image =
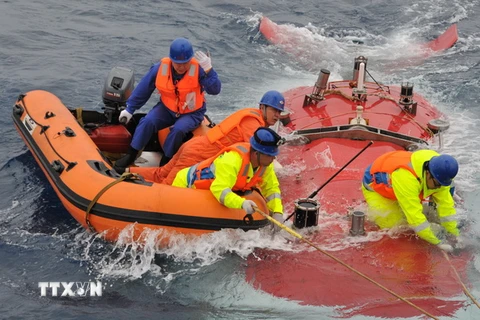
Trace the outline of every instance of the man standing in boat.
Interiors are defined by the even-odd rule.
[[[160,100],[146,116],[141,119],[135,131],[127,155],[116,161],[114,168],[118,173],[123,173],[128,166],[134,162],[139,151],[145,147],[152,135],[160,130],[172,126],[163,146],[164,154],[161,165],[169,161],[178,150],[187,134],[199,126],[203,120],[206,110],[205,93],[216,95],[221,91],[221,83],[216,72],[212,67],[210,56],[200,51],[194,52],[191,44],[186,38],[177,38],[171,43],[169,57],[165,57],[159,62],[153,65],[136,87],[127,101],[127,108],[120,113],[119,118],[120,122],[128,123],[132,117],[133,113],[140,108],[148,101],[156,88],[160,94]]]
[[[282,94],[274,89],[264,94],[259,103],[259,108],[246,108],[237,111],[208,131],[206,135],[195,137],[183,144],[171,160],[164,167],[135,167],[127,168],[127,171],[141,174],[145,179],[159,183],[172,184],[178,171],[215,155],[224,148],[238,142],[248,142],[257,128],[267,126],[272,126],[279,120],[281,112],[284,110],[285,100]]]
[[[209,189],[217,200],[223,205],[229,208],[245,210],[247,214],[254,214],[256,205],[254,201],[245,199],[234,192],[237,191],[245,191],[258,187],[266,200],[269,210],[277,221],[283,223],[283,208],[278,180],[274,171],[273,162],[278,153],[278,147],[285,141],[276,132],[269,128],[261,127],[256,130],[249,143],[245,142],[232,145],[223,149],[220,153],[201,162],[191,167],[182,169],[178,172],[172,186],[205,189]]]
[[[366,169],[363,179],[362,191],[369,207],[368,215],[380,228],[390,228],[408,223],[419,237],[447,252],[453,251],[453,247],[448,242],[440,240],[432,229],[430,224],[423,212],[422,200],[429,197],[435,204],[440,224],[446,231],[453,236],[457,247],[461,247],[454,200],[452,182],[458,171],[458,164],[455,158],[447,154],[440,155],[432,150],[420,150],[415,152],[401,151],[395,151],[387,153],[379,157]]]

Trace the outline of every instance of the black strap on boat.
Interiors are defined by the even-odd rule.
[[[207,120],[210,123],[207,126],[207,127],[212,128],[216,126],[216,123],[212,121],[210,117],[206,114],[204,116]]]
[[[87,208],[85,217],[85,221],[90,231],[95,232],[94,228],[91,224],[89,218],[90,212],[93,207],[97,202],[102,195],[109,189],[115,185],[123,181],[128,180],[143,180],[143,177],[138,174],[135,173],[125,172],[116,180],[112,182],[107,185],[94,197],[90,203]]]
[[[253,223],[254,219],[252,215],[253,214],[246,214],[243,219],[243,220],[246,225],[251,225]]]
[[[67,167],[66,171],[68,171],[74,167],[78,163],[74,161],[69,161],[62,157],[56,150],[52,144],[49,138],[45,133],[50,127],[51,126],[41,124],[33,118],[30,114],[28,110],[28,108],[24,99],[26,95],[24,94],[19,95],[19,96],[17,101],[21,101],[21,102],[24,107],[27,114],[30,118],[33,121],[39,126],[41,127],[41,132],[45,137],[49,145],[56,155],[66,163],[67,163]],[[75,135],[72,129],[68,127],[63,131],[57,133],[57,135],[64,134],[68,137],[72,137],[75,136]],[[47,110],[46,116],[48,115],[48,111]],[[44,117],[47,119],[50,117]],[[53,112],[50,113],[53,114]]]
[[[41,127],[41,131],[42,133],[46,131],[49,127],[50,126],[46,125],[45,126],[41,124],[32,117],[29,112],[24,99],[26,95],[27,94],[20,94],[17,100],[17,102],[20,101],[24,107],[27,114],[32,121],[36,124]]]

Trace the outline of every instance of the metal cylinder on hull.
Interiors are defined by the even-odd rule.
[[[317,201],[312,199],[307,198],[303,198],[295,201],[295,211],[293,223],[295,227],[299,229],[304,228],[310,227],[318,225],[319,205]]]
[[[365,235],[364,224],[365,219],[365,215],[364,212],[360,211],[354,211],[352,215],[352,220],[351,224],[350,235],[354,236],[361,235]]]
[[[324,90],[327,88],[327,85],[330,74],[330,71],[326,69],[321,69],[317,80],[315,84],[315,88],[313,94],[317,96],[323,95]]]
[[[400,104],[405,105],[407,105],[412,104],[413,100],[413,87],[414,87],[413,83],[407,82],[403,82],[401,83],[400,100]]]
[[[367,58],[363,56],[359,56],[354,59],[353,81],[359,81],[358,77],[359,77],[360,70],[360,66],[363,62],[364,66],[364,70],[366,70],[367,66],[368,58]],[[365,81],[365,73],[363,73],[363,78],[362,76],[361,82],[364,83]]]

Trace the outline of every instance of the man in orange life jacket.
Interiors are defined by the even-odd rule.
[[[278,180],[273,167],[273,161],[278,153],[278,146],[285,141],[274,131],[268,128],[261,127],[256,130],[249,143],[238,143],[223,149],[219,154],[190,167],[179,171],[172,185],[179,187],[185,187],[203,189],[209,189],[217,200],[228,208],[243,209],[249,214],[254,214],[255,201],[244,199],[234,192],[248,190],[258,186],[267,202],[267,206],[277,221],[283,223],[283,208]]]
[[[452,196],[453,192],[452,182],[458,171],[458,163],[451,155],[440,155],[432,150],[420,150],[415,152],[399,151],[389,152],[379,157],[366,169],[363,180],[362,191],[369,207],[368,215],[380,228],[389,228],[407,223],[411,226],[419,237],[447,252],[453,251],[453,247],[446,241],[441,241],[432,229],[430,224],[423,212],[422,200],[430,197],[436,205],[436,209],[441,226],[453,237],[457,247],[462,246],[457,225],[457,219],[454,201]]]
[[[127,171],[141,174],[145,179],[159,183],[171,184],[179,170],[193,165],[199,162],[215,155],[224,148],[238,142],[248,142],[257,128],[264,126],[272,126],[280,119],[280,113],[284,110],[285,100],[282,94],[274,89],[264,94],[259,103],[259,109],[247,108],[235,112],[209,131],[205,136],[201,136],[195,137],[183,144],[175,155],[167,164],[162,167],[148,168],[150,167],[132,167],[127,169]]]
[[[127,101],[127,108],[120,113],[119,121],[128,123],[132,117],[134,111],[142,107],[149,99],[156,88],[160,94],[160,100],[146,116],[141,119],[136,129],[127,155],[116,161],[114,168],[118,173],[123,173],[128,166],[133,163],[139,151],[144,148],[153,134],[164,128],[172,126],[163,146],[164,154],[161,165],[165,164],[177,151],[181,145],[187,133],[198,127],[203,120],[206,111],[205,92],[216,96],[221,91],[221,83],[211,64],[211,58],[199,50],[194,54],[191,43],[186,38],[177,38],[171,44],[169,57],[165,57],[159,62],[153,65],[136,87]]]

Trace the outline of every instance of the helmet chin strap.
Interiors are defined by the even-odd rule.
[[[260,152],[259,152],[255,150],[256,151],[252,151],[256,153],[256,159],[255,157],[256,163],[256,167],[252,162],[252,166],[254,170],[260,166]]]
[[[266,108],[267,110],[266,105],[260,104],[260,110],[262,111],[262,115],[263,119],[265,122],[266,124],[267,119],[266,110]]]

